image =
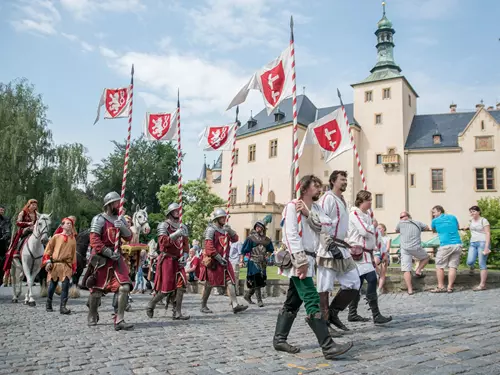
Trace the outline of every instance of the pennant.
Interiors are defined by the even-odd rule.
[[[300,157],[306,144],[317,144],[320,148],[325,160],[325,163],[327,163],[353,147],[349,135],[349,130],[346,125],[342,110],[342,108],[338,108],[338,109],[316,121],[316,122],[309,124],[305,135],[298,151],[299,158]]]
[[[126,88],[108,89],[104,89],[102,94],[100,100],[97,111],[97,115],[95,120],[94,125],[99,121],[100,117],[100,111],[102,106],[106,107],[105,108],[104,119],[112,119],[119,118],[128,117],[130,101],[130,97],[129,93],[130,87],[124,87]]]
[[[264,102],[268,115],[286,98],[292,95],[293,82],[292,77],[292,60],[290,54],[290,47],[287,47],[277,58],[266,65],[254,74],[247,83],[232,100],[227,109],[228,110],[233,107],[242,103],[246,100],[249,90],[258,90],[262,93]]]
[[[262,199],[263,189],[263,181],[261,178],[261,182],[259,194]]]
[[[204,151],[226,151],[232,149],[232,145],[233,137],[235,137],[235,128],[236,124],[232,122],[232,124],[220,126],[210,126],[205,128],[203,132],[199,136],[200,138],[199,145],[202,146]]]
[[[178,122],[178,108],[172,113],[154,113],[156,114],[146,113],[143,127],[143,131],[146,139],[152,141],[169,141],[174,139],[177,134]]]

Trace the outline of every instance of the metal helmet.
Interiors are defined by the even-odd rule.
[[[119,194],[118,193],[113,191],[105,195],[104,200],[104,207],[112,203],[120,200],[121,199]]]
[[[219,208],[217,209],[216,209],[213,215],[213,216],[212,220],[214,221],[219,218],[223,217],[227,217],[227,212],[223,209]]]
[[[176,210],[180,208],[179,204],[177,203],[171,203],[167,208],[165,211],[165,216],[168,216],[171,212]]]
[[[266,224],[261,220],[257,220],[254,225],[253,228],[254,230],[256,227],[257,226],[261,226],[265,231],[266,229]]]

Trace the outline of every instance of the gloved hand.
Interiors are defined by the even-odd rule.
[[[104,256],[114,261],[118,261],[120,257],[120,254],[116,252],[109,248],[106,248],[100,253]]]
[[[227,232],[229,235],[229,236],[233,237],[236,233],[231,227],[230,225],[226,224],[223,226],[223,230]]]
[[[183,235],[182,227],[180,227],[174,232],[169,235],[170,239],[174,241]]]
[[[123,236],[127,237],[131,235],[132,233],[127,224],[124,217],[122,216],[121,216],[116,220],[114,222],[114,226],[120,230],[120,234]]]
[[[220,254],[216,254],[214,257],[215,260],[220,264],[225,267],[226,265],[227,267],[227,260],[223,258]]]
[[[182,236],[187,237],[189,236],[189,231],[188,227],[184,224],[182,224],[181,223],[180,228],[182,231]]]
[[[185,267],[186,263],[185,258],[181,257],[182,258],[179,258],[178,262],[180,267],[183,267],[181,268]]]
[[[48,261],[45,268],[46,272],[50,272],[52,270],[53,266],[51,261]]]

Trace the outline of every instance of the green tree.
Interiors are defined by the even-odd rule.
[[[190,240],[196,239],[201,241],[210,216],[213,211],[215,206],[223,204],[225,201],[218,196],[210,192],[208,185],[203,181],[193,180],[186,183],[183,187],[183,221],[188,227],[190,231]],[[177,185],[173,184],[161,186],[160,190],[157,195],[161,206],[164,211],[170,203],[178,201],[178,194]]]
[[[147,206],[149,212],[158,212],[161,208],[156,196],[162,184],[177,183],[177,152],[171,143],[155,142],[149,142],[142,137],[131,142],[127,182],[126,199],[129,204],[138,204],[142,207]],[[121,189],[125,149],[126,143],[113,142],[115,147],[111,154],[106,158],[94,169],[93,173],[96,179],[92,186],[95,195],[102,197],[110,191],[115,191],[120,193]]]

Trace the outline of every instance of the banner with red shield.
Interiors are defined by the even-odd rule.
[[[204,151],[224,151],[231,150],[233,137],[235,137],[235,123],[219,126],[209,126],[205,128],[203,132],[199,136],[199,145],[202,146]]]
[[[102,106],[106,107],[105,108],[104,119],[108,119],[123,118],[128,117],[129,113],[130,97],[129,90],[130,90],[129,86],[124,88],[118,88],[114,89],[104,88],[98,107],[97,112],[97,116],[95,120],[94,124],[98,122],[100,118],[100,111]]]
[[[174,139],[177,135],[178,120],[177,109],[172,113],[146,113],[143,128],[143,133],[146,139],[152,141],[169,141]]]
[[[233,107],[244,102],[246,100],[249,90],[253,89],[258,90],[262,93],[268,115],[286,98],[292,95],[293,84],[292,75],[292,63],[290,47],[287,47],[278,57],[253,74],[247,83],[232,100],[227,109],[228,110]]]
[[[353,146],[350,140],[349,131],[344,118],[341,107],[308,126],[307,130],[300,147],[298,153],[300,157],[306,144],[317,144],[320,148],[325,160],[325,163],[327,163],[346,151],[351,149]]]

